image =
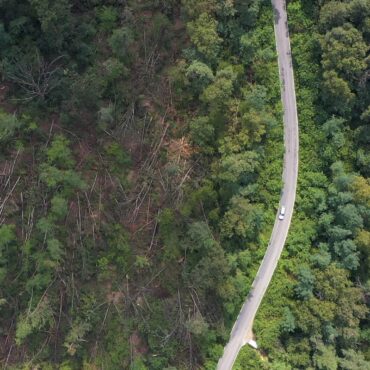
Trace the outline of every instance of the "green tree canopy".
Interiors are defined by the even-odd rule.
[[[187,26],[189,34],[193,43],[201,54],[203,56],[208,60],[213,63],[214,63],[219,53],[222,41],[221,37],[218,35],[217,28],[218,22],[211,15],[206,13],[202,13],[195,21],[189,22]]]
[[[340,27],[336,27],[327,32],[322,41],[321,44],[323,50],[322,59],[322,65],[326,71],[335,70],[341,76],[347,80],[352,81],[362,73],[366,67],[365,58],[369,47],[363,39],[362,34],[354,27],[349,22]]]

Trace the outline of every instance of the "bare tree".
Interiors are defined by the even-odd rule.
[[[25,91],[26,95],[25,100],[30,100],[37,98],[44,100],[48,93],[54,89],[60,82],[57,76],[57,72],[61,70],[61,67],[58,63],[65,55],[58,56],[48,63],[37,51],[31,58],[26,58],[22,57],[18,59],[14,58],[6,63],[5,68],[5,73],[6,77],[21,87]]]

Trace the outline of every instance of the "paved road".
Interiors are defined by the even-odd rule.
[[[286,10],[285,0],[271,0],[274,12],[274,21],[276,46],[278,54],[279,70],[281,85],[281,93],[284,112],[284,141],[285,149],[283,179],[283,190],[279,206],[285,205],[286,213],[284,220],[278,220],[278,213],[267,250],[245,302],[233,327],[229,341],[217,366],[217,370],[231,370],[239,351],[244,344],[253,337],[252,332],[253,323],[256,313],[273,275],[285,243],[292,217],[295,200],[298,171],[298,122],[293,71]]]

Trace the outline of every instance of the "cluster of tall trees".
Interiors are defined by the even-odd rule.
[[[368,303],[369,267],[368,263],[369,229],[369,180],[365,162],[368,151],[366,112],[369,102],[368,64],[369,40],[365,25],[369,18],[370,2],[353,0],[344,2],[329,1],[322,4],[295,0],[289,4],[288,11],[290,22],[294,63],[296,73],[301,145],[301,157],[297,206],[285,254],[256,323],[257,331],[268,330],[261,340],[276,368],[354,369],[369,369]],[[280,294],[284,295],[285,303],[277,304],[273,313],[269,312],[271,305],[281,301]],[[268,324],[263,323],[270,314],[272,321]]]
[[[280,194],[283,152],[283,126],[271,4],[264,0],[106,1],[5,0],[0,5],[0,367],[15,369],[41,368],[46,369],[214,369],[267,246]],[[254,326],[263,356],[248,348],[240,355],[236,369],[368,369],[369,328],[366,319],[370,255],[369,208],[369,26],[370,8],[368,0],[334,1],[295,1],[289,2],[288,10],[296,75],[301,147],[299,190],[291,232],[280,265]]]

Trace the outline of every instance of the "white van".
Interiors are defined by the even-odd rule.
[[[282,206],[280,212],[279,217],[278,215],[279,219],[279,220],[283,220],[285,215],[285,206]]]
[[[251,339],[246,343],[249,345],[253,348],[256,349],[258,349],[258,346],[255,340]]]

